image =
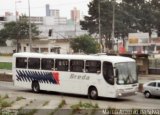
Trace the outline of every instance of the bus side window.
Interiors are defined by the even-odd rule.
[[[29,58],[28,61],[28,69],[40,69],[40,59],[38,58]]]
[[[16,68],[27,68],[27,58],[16,58]]]
[[[46,70],[52,70],[54,67],[54,60],[52,59],[45,59],[45,58],[41,60],[41,69]]]
[[[84,68],[84,61],[82,60],[71,60],[70,63],[70,71],[75,72],[83,72]]]
[[[101,62],[99,61],[86,61],[85,69],[87,73],[100,73],[101,69]]]
[[[60,59],[56,59],[55,63],[55,67],[57,71],[68,71],[68,62],[69,64],[68,60]]]
[[[107,83],[112,84],[110,85],[114,85],[114,79],[113,68],[112,63],[108,62],[104,62],[103,65],[103,76]]]

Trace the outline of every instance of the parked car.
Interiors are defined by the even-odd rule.
[[[153,80],[155,81],[150,81],[144,84],[143,85],[143,92],[145,97],[148,98],[152,96],[160,96],[160,80]]]

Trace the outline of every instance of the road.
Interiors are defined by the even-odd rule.
[[[66,105],[62,108],[70,108],[71,105],[78,104],[81,100],[81,102],[86,103],[98,104],[99,107],[103,109],[106,109],[110,107],[113,108],[128,109],[126,108],[134,109],[132,108],[143,109],[160,109],[160,102],[159,100],[160,98],[152,98],[148,99],[143,97],[142,93],[138,93],[136,96],[132,96],[119,99],[103,98],[101,98],[97,100],[91,100],[89,99],[85,96],[71,95],[67,94],[63,94],[52,92],[43,91],[43,92],[37,94],[33,93],[32,93],[30,89],[26,89],[15,87],[12,82],[4,82],[0,81],[0,93],[1,97],[8,94],[9,98],[8,100],[14,100],[18,97],[23,97],[25,98],[25,102],[24,100],[16,101],[15,102],[10,108],[17,109],[21,107],[32,108],[39,108],[43,109],[45,108],[47,109],[56,108],[61,101],[64,100],[66,101]],[[46,102],[48,102],[48,104],[44,106],[42,105]],[[26,107],[25,105],[30,105]],[[31,102],[32,100],[32,103],[28,103]]]

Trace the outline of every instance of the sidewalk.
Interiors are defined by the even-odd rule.
[[[12,70],[0,69],[0,74],[12,74]]]
[[[160,80],[160,75],[138,75],[138,77],[139,83],[143,83],[153,80]]]
[[[0,62],[12,62],[12,56],[0,56]]]

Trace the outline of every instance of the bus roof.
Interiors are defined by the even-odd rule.
[[[12,56],[15,57],[30,57],[37,58],[35,57],[40,58],[50,58],[65,59],[71,59],[82,60],[80,59],[87,60],[95,60],[108,61],[113,63],[124,62],[135,62],[135,60],[131,58],[127,57],[119,56],[103,55],[82,55],[76,54],[78,55],[73,54],[75,55],[71,54],[62,54],[46,53],[35,53],[23,52],[21,53],[16,53]]]

